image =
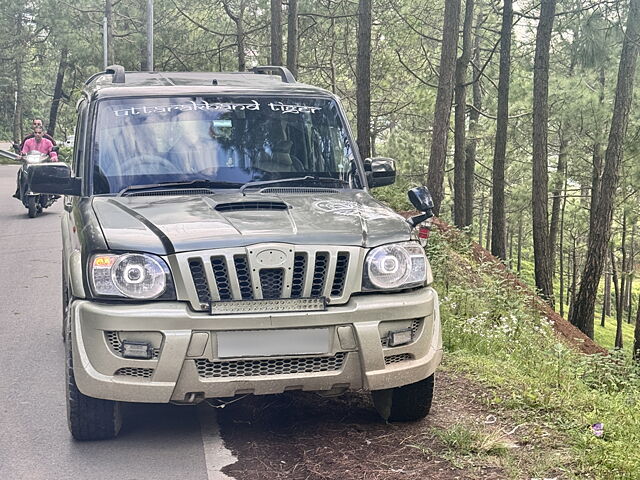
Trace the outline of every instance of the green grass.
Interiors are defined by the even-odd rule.
[[[615,317],[605,317],[605,327],[601,327],[600,320],[601,316],[601,312],[597,311],[595,316],[596,320],[594,328],[594,338],[597,343],[608,349],[613,349],[615,344],[616,326],[616,321]],[[622,325],[623,345],[625,351],[631,352],[634,340],[635,323],[629,324],[627,322],[627,316],[625,312]],[[632,322],[636,319],[632,314]]]
[[[491,394],[489,404],[497,410],[504,409],[523,422],[534,424],[563,437],[568,452],[562,478],[623,479],[637,479],[640,468],[640,371],[623,352],[607,356],[588,356],[579,354],[558,340],[548,322],[532,309],[525,296],[495,272],[495,267],[489,264],[478,265],[471,260],[466,238],[454,232],[446,235],[433,233],[428,250],[442,302],[443,339],[448,368],[468,375],[486,385]],[[596,423],[604,423],[604,438],[595,437],[589,426]],[[615,331],[615,322],[608,321],[602,338],[611,339]],[[625,342],[629,338],[630,326],[625,324]],[[557,476],[555,471],[550,471],[537,476]],[[458,439],[453,431],[451,441],[466,441],[471,439]]]

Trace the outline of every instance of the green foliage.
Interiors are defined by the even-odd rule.
[[[448,367],[468,374],[487,385],[490,392],[490,403],[493,408],[509,410],[525,422],[534,422],[564,437],[572,452],[565,464],[575,478],[620,479],[635,479],[640,468],[640,370],[624,354],[615,352],[607,356],[587,356],[579,354],[559,341],[549,321],[531,307],[526,296],[500,275],[495,265],[477,263],[472,260],[463,235],[433,233],[429,241],[428,252],[441,298],[441,308],[446,362]],[[472,439],[457,431],[443,434],[444,441],[468,451]],[[604,423],[603,438],[596,437],[591,429],[594,423]]]

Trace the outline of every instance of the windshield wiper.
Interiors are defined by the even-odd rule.
[[[218,181],[203,179],[196,179],[196,180],[172,182],[163,182],[154,184],[138,185],[134,185],[126,187],[118,192],[118,196],[122,196],[127,193],[140,191],[160,189],[178,189],[201,188],[237,188],[242,186],[244,184],[238,182]]]
[[[310,176],[309,176],[271,180],[265,181],[253,181],[245,183],[240,189],[240,193],[244,195],[244,191],[248,188],[258,187],[266,185],[301,182],[306,183],[306,182],[313,183],[331,183],[335,184],[337,183],[344,186],[350,186],[349,182],[341,179],[330,177]]]

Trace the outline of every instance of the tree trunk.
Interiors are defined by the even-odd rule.
[[[567,195],[567,179],[565,173],[564,178],[563,192],[560,216],[560,226],[559,231],[560,235],[559,242],[559,292],[560,314],[563,318],[564,316],[564,274],[564,223]]]
[[[597,220],[589,237],[586,259],[576,306],[573,312],[572,323],[576,324],[586,335],[593,339],[595,302],[598,284],[603,270],[603,259],[610,236],[616,190],[619,183],[620,169],[623,153],[624,140],[629,120],[638,52],[640,45],[640,0],[630,0],[630,5],[626,33],[624,38],[619,67],[614,107],[605,159],[599,200],[596,211]]]
[[[222,1],[222,3],[226,13],[236,26],[236,40],[238,63],[238,71],[242,72],[246,70],[245,38],[244,25],[244,13],[245,5],[243,1],[240,1],[238,15],[234,14],[229,4],[229,0]]]
[[[15,142],[20,143],[24,136],[23,131],[23,89],[22,66],[22,60],[18,59],[15,63],[15,86],[16,84],[15,93],[14,113],[13,120],[13,136]]]
[[[287,67],[296,78],[298,74],[298,56],[299,52],[298,29],[298,0],[289,0],[288,5],[288,22],[287,45]]]
[[[371,40],[372,18],[372,5],[371,0],[359,0],[358,15],[358,50],[356,74],[357,125],[357,143],[362,160],[371,156],[370,134],[371,122],[371,97],[370,93],[371,85],[370,79],[371,61]]]
[[[635,273],[635,246],[636,224],[634,223],[632,228],[631,239],[631,249],[629,257],[629,263],[628,270],[629,274],[628,285],[628,306],[627,310],[628,314],[627,319],[627,323],[630,324],[632,323],[632,311],[633,289],[633,285]]]
[[[486,237],[486,243],[485,248],[490,251],[491,251],[491,243],[492,221],[493,217],[492,212],[492,208],[491,206],[489,207],[487,224]]]
[[[282,0],[270,0],[271,18],[271,26],[270,31],[271,39],[271,65],[283,65],[282,25]]]
[[[571,261],[572,265],[572,271],[571,294],[571,301],[569,311],[569,318],[572,324],[574,316],[573,312],[575,308],[576,299],[577,281],[577,269],[578,271],[577,263],[576,248],[577,250],[576,241],[576,237],[573,237],[573,242],[571,255],[572,255]]]
[[[68,49],[64,47],[61,51],[60,60],[54,89],[53,98],[50,109],[49,119],[47,133],[52,137],[54,137],[55,130],[60,103],[63,96],[63,84],[65,72],[67,65],[67,61]]]
[[[474,58],[473,73],[474,82],[472,87],[473,95],[473,107],[470,112],[469,117],[469,137],[466,142],[465,163],[465,200],[466,204],[465,209],[466,217],[464,225],[468,226],[472,225],[473,221],[474,187],[474,178],[479,128],[478,124],[482,107],[482,91],[480,81],[480,61],[481,43],[480,26],[483,20],[483,14],[479,12],[476,22],[473,58]]]
[[[502,19],[498,95],[496,135],[493,163],[492,180],[493,201],[492,205],[493,219],[492,217],[491,251],[493,255],[503,260],[506,260],[506,248],[505,239],[506,235],[505,188],[505,166],[507,137],[509,100],[510,59],[511,43],[511,34],[513,18],[512,0],[504,0]]]
[[[523,226],[522,215],[519,215],[518,220],[518,236],[517,259],[517,272],[519,273],[521,272],[522,258],[522,240]]]
[[[445,4],[443,27],[443,33],[437,94],[436,99],[431,144],[428,171],[427,185],[432,195],[434,203],[433,213],[438,216],[444,196],[444,181],[449,123],[452,95],[458,36],[460,9],[460,0],[447,0]]]
[[[552,279],[555,271],[555,254],[559,220],[562,201],[562,192],[565,181],[565,176],[567,157],[568,142],[561,132],[560,139],[560,145],[558,158],[557,173],[554,184],[554,188],[552,194],[552,210],[549,234],[549,252],[551,264]]]
[[[456,62],[455,73],[455,84],[454,101],[455,105],[454,120],[454,222],[457,227],[462,228],[466,225],[467,216],[466,209],[467,204],[465,196],[466,192],[466,153],[465,149],[466,137],[466,97],[467,69],[471,56],[471,33],[473,18],[474,0],[466,0],[465,13],[463,28],[462,52]]]
[[[636,317],[636,323],[634,333],[634,338],[633,357],[636,362],[640,362],[640,294],[638,297],[638,305]]]
[[[610,270],[611,266],[609,265],[608,269],[605,273],[604,297],[603,302],[604,312],[606,316],[611,316],[611,274]],[[605,260],[605,269],[607,264]]]
[[[610,252],[611,257],[610,258],[612,268],[613,276],[613,280],[615,292],[616,302],[616,323],[615,348],[623,348],[622,341],[622,292],[620,288],[619,289],[616,261],[614,256],[613,249],[611,249]]]
[[[533,109],[533,179],[532,197],[533,213],[533,238],[536,287],[544,298],[553,306],[553,290],[549,238],[548,209],[548,174],[547,170],[548,114],[548,89],[550,44],[556,5],[556,0],[541,0],[540,18],[536,36],[536,48],[534,60]]]
[[[603,160],[602,155],[602,144],[598,141],[593,144],[593,153],[592,160],[593,164],[592,173],[591,198],[590,203],[590,233],[597,220],[595,216],[596,208],[598,203],[600,191],[600,186],[602,171],[602,164]],[[605,70],[603,66],[600,71],[599,82],[600,80],[600,86],[599,103],[603,105],[605,96]]]

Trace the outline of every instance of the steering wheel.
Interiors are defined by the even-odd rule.
[[[132,175],[155,174],[172,174],[177,173],[177,168],[172,162],[162,157],[151,154],[143,154],[124,159],[120,166],[120,175]]]

